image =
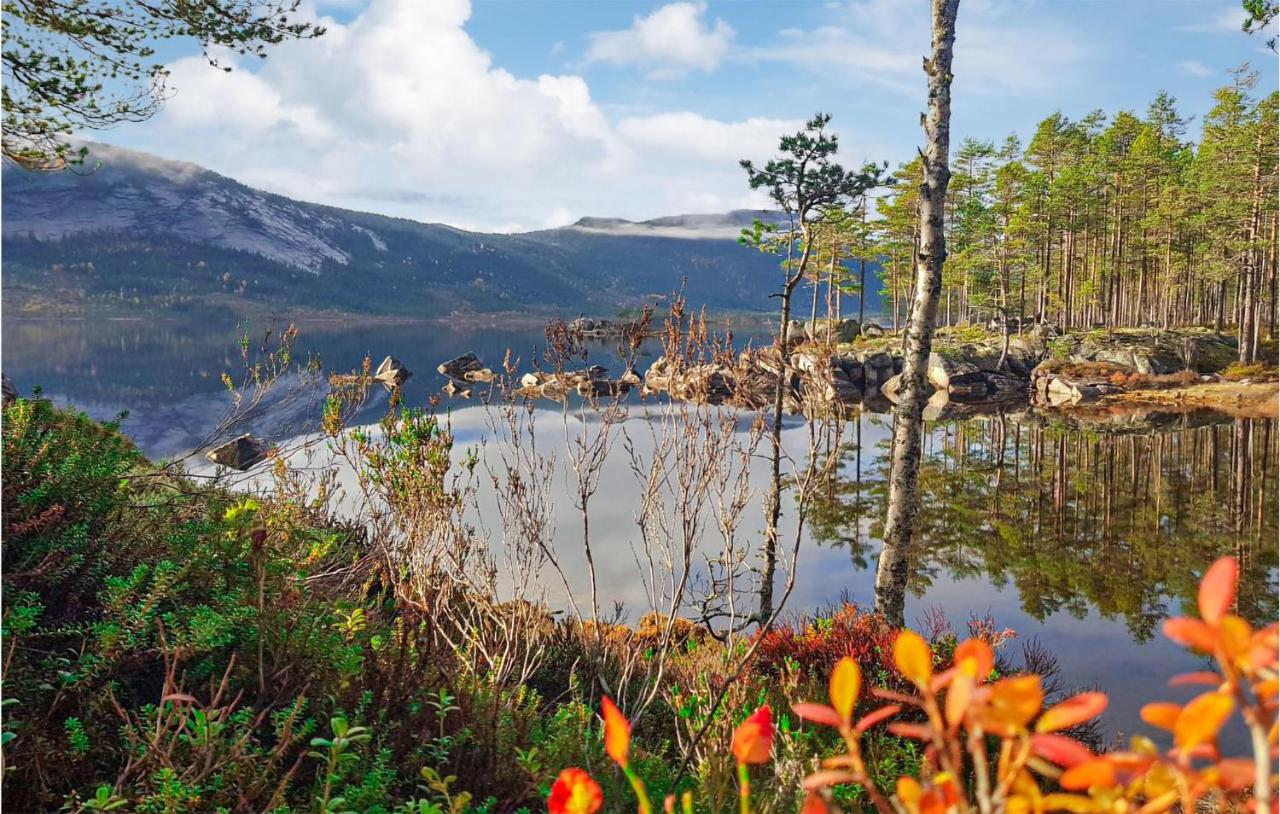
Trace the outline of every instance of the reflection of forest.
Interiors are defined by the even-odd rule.
[[[1273,620],[1277,597],[1273,568],[1277,557],[1277,442],[1274,421],[1230,418],[1210,425],[1165,427],[1148,434],[1101,434],[1063,428],[1024,414],[933,425],[927,433],[921,472],[920,535],[910,551],[882,552],[900,567],[886,567],[876,593],[883,612],[899,616],[906,590],[921,596],[939,571],[958,577],[986,576],[998,586],[1013,581],[1026,611],[1039,620],[1060,609],[1080,617],[1092,607],[1105,616],[1122,616],[1137,639],[1149,638],[1160,620],[1193,600],[1197,574],[1221,553],[1234,553],[1243,563],[1239,612],[1255,621]],[[864,569],[884,516],[886,449],[863,449],[856,441],[846,452],[839,474],[812,513],[813,530],[819,541],[849,547],[856,566]]]

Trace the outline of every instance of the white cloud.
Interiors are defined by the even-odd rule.
[[[603,62],[616,65],[634,65],[647,69],[650,78],[677,78],[692,70],[711,71],[717,68],[728,52],[735,34],[734,29],[719,17],[709,24],[705,21],[706,3],[674,2],[659,8],[646,17],[636,16],[631,27],[623,30],[589,33],[590,45],[585,56],[587,62]]]
[[[773,45],[742,50],[740,56],[747,60],[785,62],[828,75],[835,69],[847,68],[853,81],[869,81],[916,96],[924,93],[925,82],[920,59],[929,51],[928,5],[922,0],[856,0],[838,10],[837,23],[805,31],[790,28],[779,32],[779,41]],[[954,60],[957,87],[968,92],[1032,95],[1052,88],[1089,54],[1082,38],[1047,20],[1042,22],[1005,5],[972,2],[959,17]]]
[[[720,211],[764,202],[746,186],[737,158],[767,158],[782,133],[796,129],[798,122],[757,117],[731,123],[681,111],[607,117],[581,75],[518,76],[500,67],[463,30],[471,10],[467,0],[375,0],[347,23],[323,18],[329,32],[319,40],[281,44],[268,60],[225,73],[210,69],[199,56],[178,60],[171,65],[176,97],[147,125],[125,132],[129,146],[196,162],[249,184],[300,199],[479,229],[531,230],[593,214],[644,219],[663,214]]]
[[[1212,70],[1201,62],[1194,60],[1187,60],[1181,63],[1181,68],[1187,73],[1195,76],[1202,77],[1209,76],[1213,74]]]

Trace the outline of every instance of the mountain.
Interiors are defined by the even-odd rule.
[[[31,173],[7,165],[3,172],[4,297],[28,310],[67,306],[181,310],[213,305],[236,307],[247,304],[407,316],[442,316],[462,312],[559,311],[602,315],[662,298],[682,285],[689,302],[715,310],[768,311],[774,306],[766,295],[780,284],[779,261],[736,244],[739,229],[773,213],[744,210],[714,215],[683,215],[638,222],[612,218],[584,218],[571,226],[522,234],[486,234],[298,201],[254,189],[201,167],[102,144],[91,144],[86,172]]]

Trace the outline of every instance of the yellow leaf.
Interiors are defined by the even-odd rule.
[[[831,703],[845,726],[849,724],[859,696],[861,685],[861,676],[860,667],[854,659],[846,656],[840,660],[832,671],[829,690]]]
[[[1234,702],[1230,696],[1219,692],[1209,692],[1195,698],[1182,709],[1174,725],[1174,741],[1176,746],[1185,751],[1214,739],[1234,709]]]
[[[903,629],[894,642],[893,653],[895,664],[904,677],[921,687],[927,686],[932,676],[932,655],[928,646],[924,639],[913,631]]]

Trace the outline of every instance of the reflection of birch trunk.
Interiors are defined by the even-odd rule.
[[[925,119],[926,145],[922,153],[923,171],[920,194],[917,255],[915,261],[915,283],[906,333],[902,395],[895,413],[885,539],[877,571],[877,608],[892,624],[901,625],[909,551],[915,531],[919,500],[918,479],[920,461],[922,414],[928,393],[925,378],[934,330],[946,250],[943,220],[946,191],[950,176],[948,161],[949,144],[951,69],[958,0],[932,0],[932,57],[924,61],[929,87],[928,112]]]

